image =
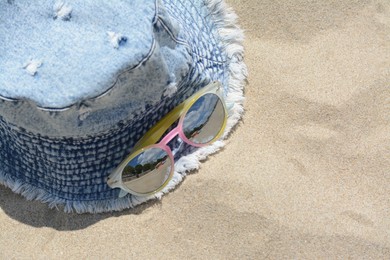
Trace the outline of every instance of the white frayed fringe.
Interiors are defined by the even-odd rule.
[[[177,84],[173,82],[174,83],[170,83],[167,87],[163,95],[166,97],[172,98],[171,97],[177,92],[178,88],[177,90]]]
[[[120,45],[122,45],[127,41],[127,37],[126,37],[123,35],[122,34],[110,31],[107,32],[107,33],[109,37],[111,44],[115,49],[118,49]]]
[[[59,2],[56,2],[53,8],[54,10],[54,19],[60,18],[61,19],[65,21],[70,21],[73,9],[73,8],[67,4],[61,1],[57,1]]]
[[[63,207],[64,211],[68,213],[72,212],[83,213],[98,213],[121,210],[134,207],[149,200],[157,198],[160,199],[164,193],[167,193],[173,189],[181,182],[188,172],[200,168],[200,161],[205,160],[207,156],[220,150],[224,145],[224,141],[218,141],[209,146],[201,148],[190,154],[179,159],[175,164],[175,172],[173,178],[164,190],[154,195],[147,197],[128,196],[116,199],[101,201],[83,201],[77,202],[60,199],[50,194],[45,191],[28,184],[24,184],[17,181],[13,181],[10,176],[0,176],[0,183],[11,188],[14,192],[22,195],[29,200],[39,200],[48,204],[50,208],[54,208]],[[229,84],[226,102],[229,106],[229,116],[226,129],[223,138],[226,138],[231,129],[238,123],[244,111],[243,107],[244,97],[243,93],[245,83],[247,76],[247,68],[243,61],[243,47],[242,42],[244,38],[242,30],[236,24],[237,17],[232,10],[222,0],[205,0],[219,31],[220,39],[224,45],[229,60]]]
[[[31,59],[30,61],[26,62],[23,66],[23,67],[26,71],[26,72],[32,76],[35,76],[38,70],[38,68],[42,66],[42,62],[41,60],[37,60]]]

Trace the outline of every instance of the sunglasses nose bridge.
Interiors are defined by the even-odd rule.
[[[160,144],[166,145],[174,138],[179,134],[179,126],[176,127],[167,134],[160,142]]]

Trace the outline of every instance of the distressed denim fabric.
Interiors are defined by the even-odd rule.
[[[103,201],[117,198],[120,190],[108,188],[106,178],[128,154],[144,133],[174,107],[211,81],[219,80],[227,87],[228,75],[228,64],[226,55],[210,12],[202,0],[152,0],[112,1],[72,0],[62,4],[55,1],[39,0],[0,0],[0,179],[23,183],[47,192],[54,199],[65,201]],[[31,73],[28,63],[40,62]]]

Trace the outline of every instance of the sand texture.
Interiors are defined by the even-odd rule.
[[[240,18],[240,23],[246,34],[246,61],[250,73],[246,90],[245,114],[243,120],[230,136],[224,149],[203,163],[200,170],[188,176],[178,188],[161,200],[145,204],[135,209],[111,214],[87,215],[65,214],[38,202],[29,202],[0,185],[0,259],[18,258],[85,259],[258,259],[304,258],[311,259],[359,258],[390,259],[390,2],[386,0],[228,0]]]

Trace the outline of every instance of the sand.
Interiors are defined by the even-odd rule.
[[[0,258],[67,258],[187,259],[338,258],[390,258],[390,2],[386,0],[371,1],[361,0],[228,0],[240,17],[240,23],[246,32],[246,60],[250,73],[246,94],[245,115],[243,120],[230,136],[225,149],[209,158],[196,173],[189,175],[179,187],[160,201],[148,203],[135,209],[112,214],[88,215],[64,214],[38,202],[29,202],[0,185]]]

